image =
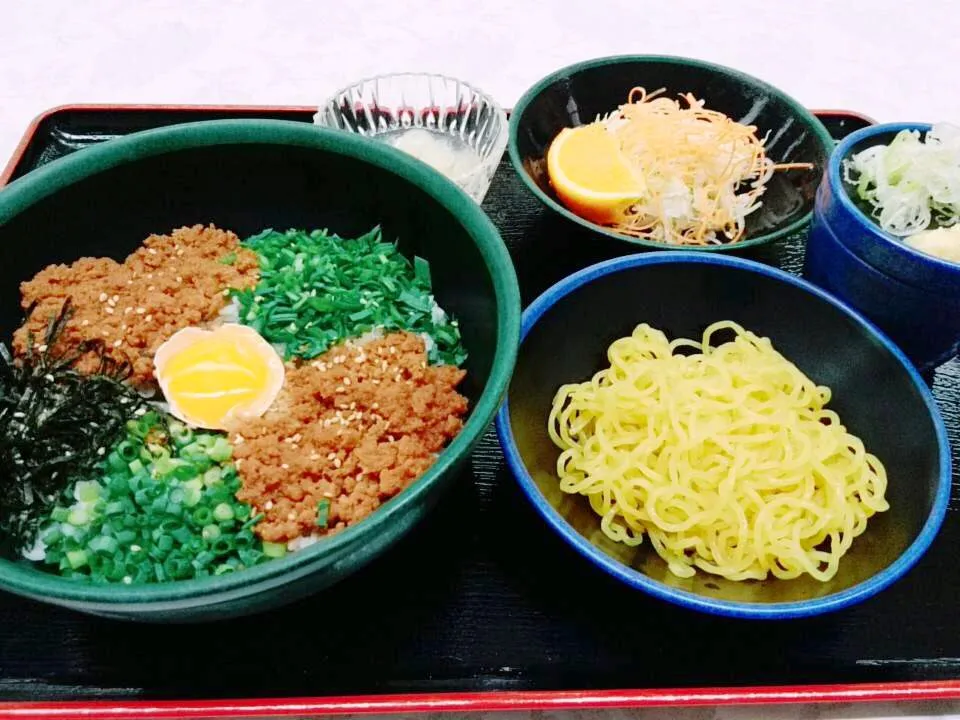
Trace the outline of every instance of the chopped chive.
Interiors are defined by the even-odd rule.
[[[323,528],[327,528],[328,524],[330,505],[329,499],[324,498],[319,501],[317,505],[317,511],[316,526]]]
[[[99,464],[100,480],[76,480],[53,508],[40,531],[46,548],[44,562],[72,580],[93,582],[135,584],[181,580],[237,570],[271,559],[253,530],[264,515],[251,516],[251,508],[235,498],[241,482],[234,466],[228,462],[232,447],[222,434],[200,432],[195,434],[175,423],[168,434],[156,432],[162,420],[153,413],[148,427],[133,423],[125,424],[126,435]],[[122,458],[136,451],[139,457],[123,467],[114,467],[108,457]],[[145,436],[150,436],[152,446],[145,461],[138,451]]]
[[[258,254],[260,261],[260,281],[256,288],[232,293],[240,306],[240,321],[258,330],[270,343],[283,347],[286,358],[312,358],[325,352],[339,342],[377,329],[425,334],[434,340],[428,350],[429,362],[459,365],[467,359],[455,321],[439,309],[432,294],[430,266],[426,258],[414,257],[412,262],[400,252],[396,243],[384,242],[380,228],[374,228],[360,238],[346,239],[322,230],[266,231],[246,240],[244,244]]]

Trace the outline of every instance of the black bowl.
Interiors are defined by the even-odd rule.
[[[906,573],[928,548],[944,519],[951,487],[950,451],[943,423],[928,387],[896,346],[856,312],[810,284],[784,272],[738,258],[687,252],[632,255],[591,266],[561,281],[538,298],[524,313],[520,353],[506,401],[497,418],[498,431],[511,469],[539,513],[554,530],[592,563],[629,585],[679,605],[711,613],[751,618],[783,618],[813,615],[845,607],[872,596]],[[607,539],[586,498],[561,493],[555,472],[559,451],[546,433],[553,396],[562,384],[588,379],[605,365],[607,346],[645,321],[671,337],[699,337],[707,325],[720,320],[732,320],[762,336],[768,336],[778,350],[817,383],[829,386],[834,393],[830,405],[853,434],[881,459],[887,469],[889,510],[875,516],[841,561],[838,573],[827,583],[805,576],[796,579],[736,582],[699,572],[689,580],[675,577],[647,542],[633,549]]]
[[[617,56],[578,63],[547,76],[525,93],[512,111],[508,148],[511,161],[528,188],[551,210],[591,230],[622,241],[632,253],[643,247],[662,250],[675,248],[662,243],[628,237],[577,216],[562,205],[551,188],[547,174],[545,157],[550,144],[562,129],[586,124],[624,104],[631,88],[642,85],[649,91],[665,88],[670,96],[689,92],[706,103],[706,108],[717,110],[742,123],[756,126],[759,138],[767,137],[767,155],[776,162],[813,162],[814,170],[779,172],[769,181],[761,208],[748,216],[744,238],[736,243],[675,249],[718,251],[735,250],[767,243],[796,231],[809,222],[817,189],[834,142],[820,121],[796,101],[769,84],[730,68],[685,58],[653,56]]]

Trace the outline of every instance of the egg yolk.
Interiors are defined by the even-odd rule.
[[[156,375],[173,415],[190,424],[209,429],[224,429],[232,418],[262,415],[272,403],[282,385],[284,372],[283,363],[276,351],[253,328],[237,325],[225,325],[212,331],[190,328],[178,332],[159,348],[155,357]]]

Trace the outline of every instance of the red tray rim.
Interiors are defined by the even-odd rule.
[[[350,714],[365,715],[464,712],[501,712],[563,710],[603,710],[675,707],[817,704],[828,703],[863,703],[950,700],[960,699],[960,680],[874,684],[822,685],[664,690],[559,691],[449,693],[311,698],[173,701],[89,701],[0,703],[0,718],[48,718],[52,720],[87,720],[100,717],[122,720],[185,718],[302,718]]]
[[[960,700],[960,680],[860,684],[837,684],[679,689],[635,689],[592,691],[501,691],[458,693],[434,693],[229,700],[0,702],[0,718],[46,718],[66,720],[108,717],[118,720],[149,718],[305,717],[327,715],[582,709],[616,709],[744,705],[779,705],[809,703],[865,703],[946,700]],[[258,112],[314,112],[311,106],[114,104],[68,104],[52,108],[40,114],[31,122],[0,176],[0,188],[8,182],[42,123],[57,113],[76,111],[132,111],[235,112],[247,114]],[[854,117],[873,123],[873,119],[861,113],[839,110],[813,110],[816,114]]]

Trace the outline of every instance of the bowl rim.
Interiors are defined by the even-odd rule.
[[[498,132],[487,156],[481,157],[481,161],[473,170],[456,177],[457,181],[464,183],[495,170],[502,158],[509,140],[509,116],[493,95],[471,82],[443,73],[423,71],[402,71],[365,76],[341,87],[327,97],[318,107],[312,117],[315,125],[338,130],[353,135],[360,134],[326,123],[326,111],[333,106],[336,98],[359,86],[380,80],[399,79],[428,79],[448,81],[460,84],[481,96],[493,109],[500,121],[502,129]],[[377,137],[376,133],[362,137]]]
[[[873,125],[858,130],[845,137],[836,147],[829,160],[827,167],[827,183],[843,209],[857,224],[864,231],[883,245],[890,246],[911,261],[928,264],[939,272],[957,275],[960,271],[960,263],[951,262],[930,254],[924,253],[906,244],[903,238],[898,237],[880,227],[875,220],[861,209],[850,194],[850,189],[843,178],[843,164],[850,156],[855,145],[880,135],[895,134],[905,130],[917,131],[925,134],[933,128],[932,123],[909,122],[897,122]]]
[[[697,263],[728,267],[761,274],[810,293],[844,313],[875,338],[898,360],[924,401],[934,426],[939,455],[939,481],[931,510],[916,538],[895,561],[871,577],[845,590],[809,600],[762,604],[710,599],[692,592],[670,587],[618,561],[589,542],[546,500],[524,464],[514,437],[509,412],[509,391],[496,419],[497,433],[509,467],[525,495],[552,530],[577,552],[605,572],[631,587],[680,606],[710,614],[747,619],[781,619],[807,617],[845,608],[872,596],[889,586],[913,567],[934,540],[946,515],[952,481],[952,465],[950,447],[944,423],[929,388],[904,354],[875,326],[849,306],[801,278],[757,262],[734,257],[680,251],[634,254],[597,263],[563,279],[542,293],[523,313],[521,329],[521,354],[523,341],[542,316],[563,298],[600,277],[645,266],[684,263]]]
[[[693,67],[712,71],[761,89],[785,103],[796,115],[807,123],[822,146],[825,166],[828,162],[835,141],[816,116],[791,96],[774,86],[749,74],[723,65],[681,56],[661,55],[612,55],[574,63],[545,76],[528,89],[515,104],[510,116],[508,151],[511,163],[523,183],[548,208],[587,229],[633,246],[653,249],[658,251],[723,253],[770,243],[796,232],[808,224],[812,217],[813,209],[782,228],[738,242],[703,246],[671,246],[659,242],[626,236],[581,218],[544,192],[524,168],[518,145],[520,119],[529,106],[547,87],[578,72],[598,67],[628,63],[657,63]]]
[[[345,156],[392,173],[425,192],[463,225],[482,257],[493,286],[497,313],[496,342],[489,377],[463,428],[425,474],[367,518],[324,541],[251,568],[221,576],[137,586],[80,584],[6,558],[0,559],[0,588],[58,604],[85,604],[95,607],[135,606],[144,612],[189,607],[189,601],[207,600],[216,603],[255,594],[311,573],[311,566],[332,553],[372,536],[421,499],[460,458],[466,457],[488,427],[507,388],[518,351],[521,301],[515,270],[503,240],[490,219],[470,197],[440,173],[398,150],[330,129],[295,121],[248,119],[233,119],[188,123],[144,131],[87,148],[38,168],[0,190],[0,225],[54,193],[81,180],[109,169],[150,157],[202,147],[253,144],[295,146]]]

